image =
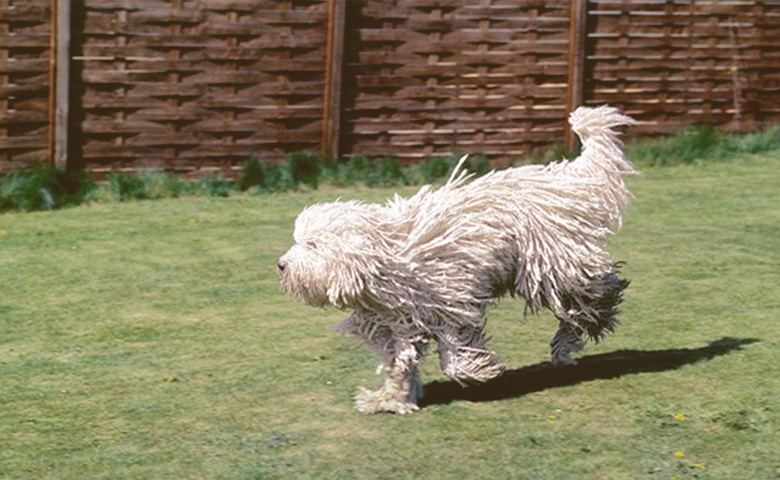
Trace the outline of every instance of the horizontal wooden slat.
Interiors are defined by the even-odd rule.
[[[48,33],[15,33],[13,34],[0,36],[0,49],[7,49],[11,48],[18,49],[48,49],[50,45],[50,39]]]
[[[42,18],[46,18],[50,13],[50,7],[45,4],[36,4],[32,3],[24,4],[16,1],[13,6],[0,6],[0,23],[9,23],[11,24],[21,22],[30,23],[28,22],[38,23]]]
[[[28,110],[22,111],[10,111],[6,110],[5,112],[0,111],[0,126],[6,126],[24,124],[35,123],[39,124],[48,122],[48,114],[44,111],[32,111]]]
[[[48,59],[44,58],[42,59],[20,59],[0,60],[0,74],[7,74],[17,72],[48,72],[49,63]]]
[[[46,135],[18,135],[20,136],[6,137],[0,136],[0,151],[12,149],[36,149],[46,145]]]
[[[272,9],[279,6],[277,0],[209,0],[206,2],[200,2],[197,4],[200,8],[211,11],[240,11],[251,12],[261,8]],[[138,11],[153,7],[162,8],[168,6],[170,2],[159,0],[146,0],[142,3],[137,0],[90,0],[87,5],[90,10],[99,11],[103,10],[108,11]],[[304,5],[310,5],[320,3],[315,1],[300,1],[296,0],[296,2]]]

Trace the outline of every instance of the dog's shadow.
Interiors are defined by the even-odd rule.
[[[446,404],[458,400],[477,402],[493,401],[514,398],[551,388],[567,386],[598,379],[611,379],[631,374],[653,372],[669,371],[741,349],[743,345],[755,343],[757,339],[724,338],[711,342],[708,346],[696,349],[678,349],[650,351],[623,350],[610,353],[581,357],[575,366],[553,366],[549,361],[506,372],[501,376],[482,384],[477,384],[465,388],[453,381],[435,381],[425,385],[423,398],[418,402],[421,407],[439,404]]]

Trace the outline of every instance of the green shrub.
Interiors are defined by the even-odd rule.
[[[472,172],[478,177],[486,174],[493,170],[489,163],[487,159],[484,155],[470,155],[466,161],[464,165],[468,171]]]
[[[568,148],[564,143],[557,143],[548,147],[541,148],[537,148],[531,151],[525,160],[529,164],[546,164],[567,159],[571,160],[577,158],[581,152],[581,145],[577,142],[572,148]]]
[[[391,157],[369,158],[361,155],[351,157],[344,165],[345,177],[349,185],[363,184],[369,187],[385,187],[408,184],[408,179],[403,169],[395,157]]]
[[[410,168],[412,177],[419,183],[439,183],[449,178],[462,156],[462,154],[442,157],[432,157],[423,162]],[[475,154],[468,156],[464,163],[463,167],[466,171],[474,173],[478,177],[490,172],[492,168],[484,155]]]
[[[722,148],[726,144],[720,140],[712,125],[704,124],[688,128],[674,135],[643,141],[632,144],[627,156],[640,165],[662,166],[680,164],[689,164],[699,160],[709,159],[718,148]]]
[[[454,170],[462,155],[454,155],[442,157],[430,157],[424,162],[409,167],[408,172],[408,177],[411,184],[428,184],[441,183],[447,180]],[[478,177],[490,172],[492,168],[487,160],[483,155],[475,154],[468,157],[465,161],[463,167],[467,171],[473,173]]]
[[[111,192],[118,201],[122,202],[134,200],[141,200],[149,198],[145,183],[142,179],[135,175],[119,172],[110,174],[108,185]]]
[[[311,181],[303,172],[304,168],[300,166],[304,161],[293,160],[292,162],[288,159],[281,165],[276,165],[263,162],[257,157],[251,157],[243,166],[238,178],[235,183],[235,187],[242,191],[246,191],[252,189],[265,192],[276,192],[289,190],[296,187],[298,183],[307,183],[311,185],[316,186],[318,182],[318,177]],[[293,179],[297,177],[297,181]]]
[[[704,124],[691,127],[673,135],[652,139],[641,139],[628,145],[627,156],[638,165],[661,166],[723,160],[742,153],[757,154],[780,148],[780,127],[776,126],[766,130],[748,134],[731,134],[720,132],[713,125]]]
[[[266,180],[266,186],[265,190],[273,192],[277,192],[286,191],[294,188],[297,186],[294,182],[287,164],[278,165],[270,164],[264,165]]]
[[[8,174],[0,179],[0,211],[11,210],[50,210],[81,203],[91,190],[95,188],[95,182],[91,177],[83,172],[73,171],[61,171],[52,167],[39,167],[31,171]]]
[[[316,153],[303,151],[301,152],[294,152],[287,155],[285,161],[289,174],[290,179],[293,187],[297,187],[302,184],[315,189],[318,188],[321,171],[320,164],[322,163],[319,156]],[[284,178],[278,180],[284,181]]]
[[[714,126],[710,124],[701,124],[685,130],[681,133],[678,142],[672,143],[672,154],[677,156],[682,163],[691,163],[696,160],[709,158],[719,149],[730,150],[730,143],[726,137],[721,137],[715,130]]]
[[[245,162],[241,169],[236,185],[241,191],[245,191],[253,187],[258,187],[264,189],[268,189],[267,181],[266,168],[264,164],[260,161],[259,157],[254,156]]]
[[[772,127],[758,132],[748,134],[743,137],[740,142],[740,150],[746,153],[755,154],[763,153],[773,150],[780,149],[780,125],[776,125]]]
[[[189,193],[193,190],[192,184],[170,173],[162,171],[149,170],[136,173],[115,172],[110,175],[107,187],[108,195],[95,194],[91,196],[91,200],[100,201],[112,198],[116,201],[123,202],[137,200],[172,198],[176,198]]]
[[[144,183],[147,198],[152,199],[177,198],[188,193],[191,188],[191,184],[189,182],[182,180],[176,175],[170,173],[159,171],[143,171],[138,174],[138,178]]]
[[[343,171],[342,167],[344,162],[339,162],[329,156],[321,160],[320,167],[320,172],[321,182],[324,183],[336,186],[341,186],[345,185],[342,177]]]
[[[381,187],[385,187],[408,184],[408,180],[401,166],[395,157],[385,157],[377,160],[377,168],[373,170],[372,174],[368,176],[369,186]]]
[[[206,196],[217,197],[229,197],[231,189],[231,183],[223,178],[210,176],[202,178],[197,184],[195,188],[196,192]]]
[[[371,167],[371,161],[369,158],[362,155],[354,155],[349,157],[345,164],[343,164],[343,177],[347,185],[356,185],[362,183]]]
[[[458,158],[454,157],[432,157],[419,165],[419,171],[425,184],[429,184],[438,182],[448,176],[456,165]]]

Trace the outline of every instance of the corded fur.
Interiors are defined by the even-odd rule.
[[[485,345],[485,310],[504,294],[523,297],[530,312],[549,307],[559,320],[559,327],[551,343],[554,362],[573,363],[570,353],[582,349],[586,338],[598,341],[615,328],[617,307],[628,281],[618,278],[618,266],[604,249],[606,240],[619,225],[630,196],[623,175],[637,173],[624,155],[617,127],[634,124],[632,119],[607,106],[595,108],[580,107],[569,116],[572,128],[582,141],[582,154],[573,161],[564,160],[544,166],[527,166],[494,171],[476,179],[458,164],[446,184],[437,189],[427,185],[409,198],[396,196],[384,205],[339,201],[309,206],[295,219],[294,244],[279,262],[279,280],[284,291],[310,306],[330,306],[354,312],[337,330],[357,336],[381,355],[384,384],[377,392],[362,391],[357,398],[358,409],[367,413],[383,411],[406,413],[415,410],[421,389],[416,367],[431,340],[435,340],[442,372],[461,383],[485,381],[503,372],[504,366]]]

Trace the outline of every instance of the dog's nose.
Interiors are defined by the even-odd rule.
[[[282,259],[278,261],[277,265],[279,272],[284,271],[285,267],[286,269],[287,264],[286,260]]]

